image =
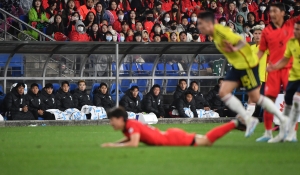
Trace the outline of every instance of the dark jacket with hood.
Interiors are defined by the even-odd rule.
[[[120,105],[124,107],[126,111],[137,113],[142,112],[141,105],[141,101],[139,96],[138,94],[136,98],[133,97],[131,92],[130,91],[131,90],[126,91],[126,93],[122,98],[120,102]]]
[[[36,94],[34,94],[30,89],[27,94],[24,96],[26,96],[26,100],[28,105],[28,110],[34,115],[35,119],[38,119],[38,110],[42,110],[43,108],[42,97],[40,92],[39,92]]]
[[[185,118],[189,118],[185,113],[184,108],[190,108],[190,109],[193,113],[194,114],[194,118],[199,118],[197,117],[198,115],[196,111],[196,108],[194,98],[191,102],[187,102],[185,95],[184,94],[178,99],[173,101],[172,105],[170,106],[174,106],[178,111],[180,117]]]
[[[211,109],[224,109],[225,107],[225,105],[219,96],[219,87],[220,89],[219,85],[216,85],[213,89],[209,91],[205,98],[206,98],[206,99],[209,103],[211,107]]]
[[[25,95],[23,94],[20,95],[17,91],[17,88],[13,88],[11,92],[10,92],[6,95],[5,100],[6,110],[10,111],[10,113],[12,117],[13,120],[34,120],[34,117],[30,111],[26,112],[20,111],[20,108],[22,108],[27,105],[28,106]]]
[[[187,88],[184,90],[181,89],[179,85],[177,85],[176,89],[173,95],[173,99],[174,101],[179,98],[181,98],[181,97],[187,90]]]
[[[99,89],[95,89],[97,90],[94,90],[94,95],[93,99],[94,105],[98,107],[102,107],[106,110],[107,110],[114,107],[115,105],[114,101],[113,101],[111,96],[108,92],[108,90],[106,94],[103,94]]]
[[[42,89],[41,94],[42,98],[43,108],[44,111],[48,109],[55,109],[57,108],[55,100],[55,96],[52,92],[52,94],[48,94],[45,90],[46,89]]]
[[[157,95],[159,96],[155,96],[153,92],[153,88],[151,88],[150,92],[147,93],[144,97],[142,101],[142,107],[143,111],[148,113],[152,112],[158,117],[163,116],[164,118],[165,112],[163,106],[163,96],[160,94]]]
[[[195,102],[196,109],[204,109],[204,107],[209,107],[209,103],[206,100],[201,92],[195,91],[191,88],[190,88],[187,90],[193,94],[193,99]]]
[[[55,97],[56,105],[57,103],[57,108],[61,111],[65,111],[67,109],[72,108],[76,108],[72,95],[70,92],[65,92],[60,88],[57,93]]]
[[[79,110],[81,110],[82,106],[87,105],[91,105],[92,107],[93,103],[92,100],[89,95],[86,90],[82,91],[77,88],[77,90],[76,88],[73,94],[73,99],[75,107]]]

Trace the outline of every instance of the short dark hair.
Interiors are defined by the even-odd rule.
[[[107,88],[107,84],[103,82],[101,83],[100,84],[98,88],[99,90],[102,86],[106,86]]]
[[[188,91],[187,90],[184,94],[185,97],[190,94],[191,95],[193,96],[192,92]]]
[[[198,85],[198,82],[196,81],[192,81],[191,83],[190,81],[190,85],[191,87],[194,83]]]
[[[46,89],[49,88],[53,89],[53,85],[51,83],[47,83],[45,86]]]
[[[179,34],[180,37],[182,34],[188,35],[187,34],[187,32],[183,31],[182,30]]]
[[[86,84],[85,80],[79,80],[77,84],[80,85],[80,83],[84,83],[86,86]]]
[[[67,84],[69,87],[69,82],[68,81],[64,81],[61,83],[61,87],[65,84]]]
[[[124,108],[120,107],[115,107],[117,108],[113,108],[107,112],[107,117],[110,119],[115,117],[116,118],[121,118],[121,116],[124,120],[126,122],[128,118],[128,115]]]
[[[139,90],[139,87],[137,86],[133,86],[129,89],[132,91],[136,89]]]
[[[273,7],[277,8],[281,11],[285,11],[284,12],[286,11],[285,6],[284,4],[280,3],[273,3],[275,4],[270,4],[270,8]]]
[[[160,89],[161,88],[160,85],[156,84],[154,84],[151,89],[158,88]]]
[[[32,83],[31,85],[31,89],[34,87],[38,87],[39,88],[38,84],[36,83]]]
[[[223,79],[225,78],[220,78],[218,80],[218,85],[220,82],[221,81],[225,80]]]
[[[182,81],[185,81],[187,83],[186,79],[180,79],[179,81],[179,85]]]
[[[215,16],[213,12],[207,11],[203,11],[205,12],[202,12],[198,14],[198,19],[201,19],[212,22],[213,24],[215,20]]]
[[[25,84],[21,82],[20,82],[18,83],[17,83],[15,87],[18,88],[21,86],[24,88],[25,88]]]

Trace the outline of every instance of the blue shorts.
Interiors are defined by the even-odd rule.
[[[257,67],[242,70],[238,70],[233,67],[232,68],[227,74],[225,80],[230,81],[240,82],[241,83],[243,87],[245,87],[248,92],[257,88],[260,87],[260,80],[258,70],[258,66],[255,66]]]
[[[288,105],[292,105],[293,101],[293,97],[296,92],[300,92],[300,80],[295,80],[297,81],[289,81],[286,89],[285,99],[285,103]]]

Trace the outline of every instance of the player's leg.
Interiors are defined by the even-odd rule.
[[[254,118],[248,115],[243,105],[239,99],[233,95],[232,96],[232,91],[240,85],[240,78],[243,74],[243,71],[232,68],[228,73],[225,79],[220,88],[219,94],[222,100],[228,108],[236,113],[244,120],[247,127],[246,131],[245,136],[248,137],[252,134],[255,128],[258,121]]]

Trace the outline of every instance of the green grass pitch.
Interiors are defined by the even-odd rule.
[[[253,136],[249,138],[244,138],[244,133],[236,130],[229,133],[224,137],[216,142],[212,147],[157,147],[141,145],[137,148],[101,148],[99,145],[104,142],[114,141],[122,137],[121,132],[116,132],[109,126],[78,126],[52,127],[48,126],[42,127],[30,127],[0,128],[0,175],[93,175],[97,174],[106,175],[214,175],[271,175],[300,174],[300,147],[298,143],[281,143],[277,144],[257,143],[254,140],[263,133],[263,126],[261,123]],[[218,124],[171,124],[169,125],[154,125],[162,130],[172,127],[178,127],[190,132],[195,132],[203,134]]]

